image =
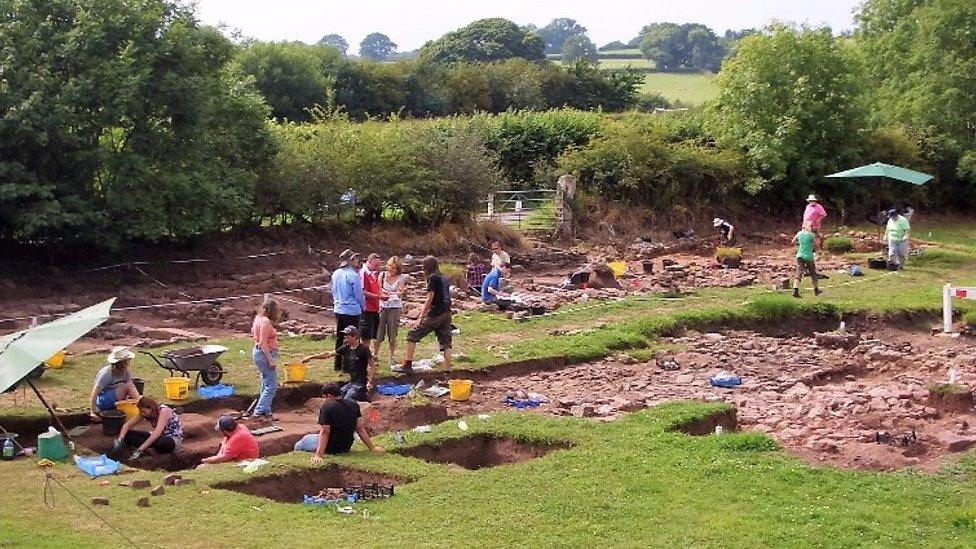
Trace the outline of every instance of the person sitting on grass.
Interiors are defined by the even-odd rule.
[[[336,383],[323,386],[322,393],[325,400],[320,409],[318,422],[320,431],[305,436],[294,445],[294,452],[315,452],[310,461],[315,464],[321,463],[324,455],[344,454],[350,451],[354,441],[354,434],[358,434],[360,438],[371,452],[384,452],[383,448],[373,443],[363,420],[359,403],[354,400],[342,397],[342,387]]]
[[[118,437],[114,442],[113,451],[117,452],[125,448],[135,448],[128,460],[138,460],[150,447],[158,454],[174,452],[182,442],[183,432],[179,417],[171,407],[159,404],[153,397],[142,396],[137,403],[139,414],[126,422],[122,427]],[[153,429],[149,432],[140,430],[132,430],[133,427],[143,421],[147,421]]]
[[[354,326],[347,326],[343,331],[344,344],[336,352],[328,351],[307,356],[301,362],[306,363],[312,360],[338,357],[339,370],[350,375],[350,381],[342,386],[342,397],[359,401],[367,401],[375,386],[376,362],[369,349],[361,340],[359,330]]]
[[[216,429],[222,433],[225,438],[216,455],[202,459],[199,468],[215,464],[227,462],[236,462],[249,459],[257,459],[260,454],[259,446],[255,437],[247,427],[238,423],[232,416],[223,415],[217,422]]]
[[[466,266],[466,274],[465,278],[468,285],[468,291],[473,295],[480,295],[483,282],[486,276],[486,270],[484,265],[476,253],[469,253]]]
[[[116,401],[128,399],[138,399],[140,395],[132,379],[130,368],[131,362],[135,355],[132,351],[125,347],[114,347],[107,358],[108,364],[99,370],[95,378],[90,400],[90,417],[93,422],[101,422],[99,411],[116,410]]]
[[[392,371],[407,373],[412,372],[412,365],[417,343],[432,332],[436,334],[437,339],[444,357],[444,366],[446,370],[451,370],[452,329],[453,331],[450,286],[450,280],[439,271],[439,262],[434,256],[427,256],[422,263],[424,275],[427,279],[427,297],[420,314],[412,329],[407,336],[407,345],[406,356],[402,366]]]
[[[808,221],[803,224],[802,230],[797,233],[791,241],[797,245],[796,260],[797,269],[795,283],[793,290],[793,297],[800,298],[800,286],[804,272],[810,275],[814,289],[815,296],[822,293],[819,288],[815,262],[815,254],[814,250],[820,237],[812,230],[811,223]]]
[[[510,309],[514,302],[511,298],[503,297],[506,294],[500,290],[500,285],[503,278],[509,277],[510,273],[510,264],[506,263],[494,269],[486,276],[482,286],[481,295],[482,302],[485,304],[495,304],[500,310],[504,311]]]
[[[728,222],[720,218],[714,218],[713,225],[720,231],[720,241],[722,245],[734,245],[736,241],[735,232],[735,227]]]

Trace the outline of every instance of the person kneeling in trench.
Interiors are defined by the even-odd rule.
[[[181,445],[183,437],[183,432],[179,417],[172,408],[159,404],[152,397],[142,396],[137,403],[139,414],[129,420],[122,426],[119,436],[113,444],[113,451],[117,452],[126,447],[136,447],[128,460],[138,460],[150,447],[158,454],[173,452]],[[147,421],[153,428],[152,432],[131,429],[142,420]]]
[[[225,439],[216,455],[202,459],[199,468],[204,468],[210,465],[228,462],[237,462],[245,460],[258,458],[260,454],[258,442],[247,426],[240,425],[232,416],[223,415],[218,421],[216,429],[224,435]]]
[[[321,463],[325,454],[340,454],[350,452],[356,433],[371,452],[383,452],[384,448],[374,445],[363,420],[358,401],[342,397],[342,389],[338,383],[324,385],[322,392],[325,402],[320,409],[318,422],[320,427],[318,434],[312,433],[305,436],[295,444],[294,451],[315,452],[311,459],[312,463]]]

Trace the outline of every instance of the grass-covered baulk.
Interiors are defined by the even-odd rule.
[[[976,542],[976,491],[973,462],[967,458],[936,476],[907,472],[887,474],[815,469],[783,453],[765,434],[741,433],[694,438],[671,430],[723,410],[722,404],[679,403],[642,411],[610,423],[519,414],[494,414],[488,422],[469,417],[466,434],[450,421],[422,438],[408,435],[408,444],[481,433],[568,444],[572,447],[514,465],[463,472],[397,455],[358,453],[336,460],[343,465],[415,480],[398,488],[394,499],[368,505],[371,519],[285,504],[209,487],[223,481],[241,480],[243,474],[227,467],[193,474],[196,485],[172,488],[149,509],[138,509],[132,489],[99,486],[67,465],[57,465],[53,473],[81,497],[109,496],[111,505],[98,511],[141,545],[244,547],[309,543],[334,534],[360,545],[512,545],[577,546],[601,543],[613,546],[973,546]],[[462,343],[471,360],[465,367],[483,367],[526,358],[564,356],[570,362],[605,356],[617,349],[648,349],[657,335],[684,326],[715,326],[766,321],[785,323],[795,316],[863,312],[938,311],[941,283],[973,284],[976,249],[958,235],[972,234],[970,227],[938,227],[920,234],[943,243],[943,249],[929,251],[896,276],[871,272],[857,281],[834,273],[824,298],[795,301],[760,288],[704,291],[682,300],[630,299],[518,324],[488,314],[461,317]],[[0,532],[16,546],[122,546],[121,539],[59,490],[56,515],[44,508],[42,493],[44,473],[28,460],[2,464],[7,487],[0,509]],[[100,359],[73,360],[64,371],[41,379],[49,387],[82,391]],[[231,379],[244,393],[253,389],[253,371],[238,353],[247,341],[231,341]],[[272,465],[258,474],[267,475],[310,466],[305,454],[271,457]],[[285,353],[297,353],[323,344],[296,339],[285,342]],[[576,335],[552,337],[552,330],[577,330]],[[161,473],[144,473],[138,476],[160,481]],[[150,381],[158,374],[140,364]],[[379,443],[394,448],[388,434]]]

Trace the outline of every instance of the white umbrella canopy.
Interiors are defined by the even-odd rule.
[[[0,337],[0,392],[4,392],[20,382],[33,370],[53,355],[106,321],[110,315],[110,309],[116,298],[113,298],[45,324],[38,325],[25,330]]]

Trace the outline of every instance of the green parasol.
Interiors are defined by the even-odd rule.
[[[932,175],[927,174],[901,167],[879,162],[836,173],[824,176],[828,178],[874,178],[878,180],[882,178],[905,182],[915,185],[922,185],[933,179]],[[880,212],[881,210],[879,197],[876,211]],[[878,228],[880,235],[880,224]]]

